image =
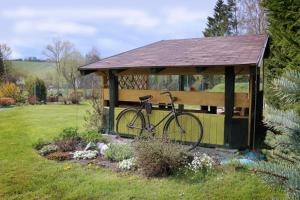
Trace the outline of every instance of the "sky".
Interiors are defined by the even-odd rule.
[[[212,15],[214,5],[217,0],[106,0],[0,0],[1,4],[0,11],[0,43],[5,43],[12,48],[13,52],[10,58],[22,58],[33,56],[44,59],[43,51],[46,45],[51,43],[55,39],[68,40],[75,44],[77,49],[84,54],[88,52],[92,47],[96,47],[100,52],[102,57],[106,57],[160,40],[201,37],[206,24],[206,20],[207,16]]]

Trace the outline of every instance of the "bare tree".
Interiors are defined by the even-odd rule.
[[[0,81],[8,81],[8,77],[9,69],[8,69],[10,64],[9,62],[9,58],[12,52],[11,48],[8,45],[4,44],[0,44]]]
[[[266,15],[262,6],[261,5],[262,0],[238,0],[238,19],[240,31],[241,33],[250,34],[261,34],[266,33],[267,24]]]
[[[80,52],[74,49],[73,51],[68,53],[62,60],[63,64],[61,70],[62,74],[65,79],[70,85],[72,88],[74,93],[72,94],[74,95],[72,98],[73,103],[78,103],[77,89],[79,82],[80,72],[78,71],[78,67],[84,64],[84,60],[83,57]]]
[[[74,51],[74,45],[68,41],[58,40],[60,39],[54,39],[52,43],[47,45],[43,53],[50,61],[54,62],[56,66],[57,78],[57,92],[59,95],[60,84],[61,82],[62,68],[65,67],[67,61],[67,57],[71,54],[72,51]]]
[[[85,55],[85,60],[86,64],[88,64],[96,62],[100,60],[100,54],[99,50],[95,47],[91,47],[93,48]]]

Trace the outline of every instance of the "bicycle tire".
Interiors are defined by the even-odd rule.
[[[201,141],[203,137],[203,127],[201,122],[198,117],[190,113],[177,113],[176,116],[181,127],[186,131],[185,133],[181,133],[179,128],[177,124],[175,118],[176,120],[175,116],[170,117],[166,123],[163,130],[163,134],[173,141],[180,144],[187,145],[187,144],[192,146],[188,149],[191,150],[198,146]],[[176,127],[178,128],[177,129],[180,133],[176,133]],[[190,129],[191,130],[186,130],[186,129]]]
[[[128,108],[119,113],[119,114],[116,119],[117,119],[116,126],[116,133],[119,135],[140,136],[145,126],[145,120],[143,115],[139,110],[132,108]],[[134,120],[133,119],[136,115],[137,117],[134,123],[134,125],[133,123],[131,128],[128,123],[129,123]],[[136,124],[136,120],[138,120],[137,122]]]

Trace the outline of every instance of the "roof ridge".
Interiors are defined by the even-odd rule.
[[[244,35],[235,35],[219,36],[215,36],[205,37],[201,37],[185,38],[177,38],[173,39],[161,40],[162,41],[170,41],[183,40],[187,40],[202,39],[200,40],[209,39],[223,38],[227,38],[232,37],[230,38],[239,37],[243,37],[258,36],[266,36],[267,38],[267,34],[246,34]]]

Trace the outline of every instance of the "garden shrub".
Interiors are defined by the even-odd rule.
[[[49,154],[50,153],[54,152],[58,150],[58,147],[56,145],[50,144],[48,145],[46,145],[42,147],[39,151],[40,154],[44,156]]]
[[[136,162],[139,169],[141,169],[145,176],[149,177],[156,176],[166,176],[171,174],[177,170],[187,162],[188,156],[184,148],[180,145],[173,143],[166,138],[160,138],[148,137],[146,138],[140,138],[135,141],[133,146],[135,151]]]
[[[0,105],[4,106],[15,105],[16,104],[16,100],[12,98],[5,97],[1,97],[3,98],[0,98]]]
[[[20,95],[20,89],[18,88],[16,84],[12,83],[7,83],[0,86],[0,92],[1,96],[0,97],[7,97],[15,99]]]
[[[77,139],[75,140],[79,139],[78,129],[73,127],[68,127],[64,129],[63,130],[60,134],[59,133],[58,139]]]
[[[55,153],[51,153],[47,155],[47,159],[52,160],[62,161],[66,160],[70,160],[72,157],[70,153],[68,152],[53,152]]]
[[[51,144],[50,143],[50,142],[41,138],[40,138],[32,144],[33,148],[37,150],[39,150],[43,148],[43,146]]]
[[[29,96],[36,96],[37,100],[37,101],[41,101],[46,102],[47,94],[47,89],[44,81],[38,78],[28,77],[25,82],[25,86],[29,94]]]
[[[70,151],[71,151],[75,150],[78,144],[78,140],[74,138],[64,138],[66,139],[57,140],[55,141],[55,145],[57,145],[59,151],[65,152]]]
[[[134,154],[133,151],[132,147],[128,144],[110,144],[104,154],[104,157],[109,160],[114,161],[121,161],[127,159],[132,158]]]
[[[102,141],[103,137],[101,134],[96,131],[92,130],[89,131],[81,132],[80,135],[81,138],[87,142],[91,142],[96,143]]]

